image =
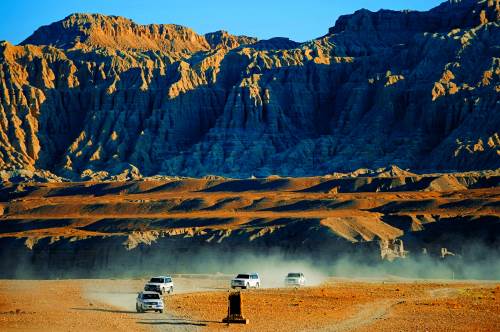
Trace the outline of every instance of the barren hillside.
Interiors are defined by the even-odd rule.
[[[252,37],[234,36],[224,31],[200,35],[188,28],[176,25],[139,25],[126,18],[93,14],[74,14],[37,30],[19,46],[2,41],[0,48],[0,168],[6,170],[45,170],[70,179],[102,179],[121,174],[204,176],[208,174],[242,177],[276,174],[287,176],[321,175],[335,171],[349,171],[362,167],[375,168],[395,164],[405,168],[432,171],[494,169],[500,166],[499,148],[500,42],[499,26],[500,6],[498,1],[461,0],[447,2],[427,12],[381,10],[375,13],[363,9],[342,17],[321,37],[301,44],[282,37],[259,41]]]
[[[13,277],[23,275],[68,276],[133,275],[147,271],[159,273],[168,267],[169,271],[195,273],[231,271],[244,262],[247,269],[271,257],[278,261],[301,260],[331,274],[337,261],[348,258],[352,264],[382,265],[381,242],[402,239],[411,261],[422,259],[441,261],[441,249],[445,248],[455,254],[442,263],[452,263],[457,277],[491,278],[500,276],[498,261],[500,216],[498,172],[419,175],[388,176],[402,171],[394,168],[370,176],[341,175],[306,178],[222,179],[196,179],[148,180],[121,182],[52,183],[40,184],[30,183],[7,184],[0,190],[0,246],[6,254],[0,262],[2,276]],[[407,273],[441,276],[438,272],[417,264],[417,269]],[[401,268],[397,263],[388,268]]]

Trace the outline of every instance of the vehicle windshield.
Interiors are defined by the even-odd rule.
[[[156,299],[160,299],[160,298],[159,294],[143,294],[143,299],[147,300]]]
[[[239,279],[250,279],[250,276],[247,274],[238,274],[236,278]]]
[[[288,276],[290,278],[300,278],[301,274],[300,276],[300,273],[289,273]]]
[[[163,283],[163,279],[161,278],[151,278],[150,282],[153,283]]]

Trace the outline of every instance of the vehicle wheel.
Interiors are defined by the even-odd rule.
[[[173,287],[170,287],[168,291],[168,294],[172,294],[173,292]]]
[[[159,310],[160,314],[161,313],[165,312],[163,310]]]
[[[256,288],[260,288],[260,283],[257,283],[256,286]]]
[[[136,303],[136,310],[139,314],[140,313],[140,309],[138,305]]]

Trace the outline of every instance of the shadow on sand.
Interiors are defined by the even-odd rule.
[[[206,323],[188,322],[178,322],[167,320],[155,320],[155,321],[148,322],[150,321],[139,321],[138,324],[151,325],[180,325],[199,326],[207,326],[207,324]]]
[[[183,319],[179,318],[170,318],[162,319],[160,315],[158,319],[154,318],[146,319],[142,319],[136,322],[139,324],[148,325],[175,325],[198,326],[207,326],[207,323],[217,323],[224,324],[220,321],[194,320]],[[121,310],[102,308],[71,308],[72,310],[89,311],[104,312],[126,314],[144,315],[144,313],[137,313],[136,311],[128,310]]]
[[[140,314],[135,311],[129,310],[118,310],[114,309],[98,308],[71,308],[72,310],[89,311],[105,312],[116,313],[121,313],[136,314]]]
[[[157,319],[146,319],[139,321],[138,320],[138,324],[151,325],[178,325],[199,326],[205,326],[209,325],[206,323],[218,323],[222,324],[222,322],[220,321],[195,320],[182,319],[178,318],[170,318],[168,319],[163,319],[165,320]]]

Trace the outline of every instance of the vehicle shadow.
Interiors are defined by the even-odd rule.
[[[71,308],[72,310],[87,311],[107,312],[114,313],[121,313],[136,314],[140,314],[135,311],[129,310],[118,310],[114,309],[98,308]]]
[[[220,321],[197,320],[192,320],[176,318],[169,318],[167,319],[144,319],[140,321],[136,322],[139,324],[148,325],[178,325],[201,326],[205,326],[209,325],[206,323],[215,323],[224,324]]]
[[[188,322],[177,322],[166,320],[161,320],[163,321],[157,320],[159,321],[153,321],[149,322],[145,321],[141,321],[137,322],[138,324],[149,325],[180,325],[199,326],[207,326],[207,324],[206,323]]]

